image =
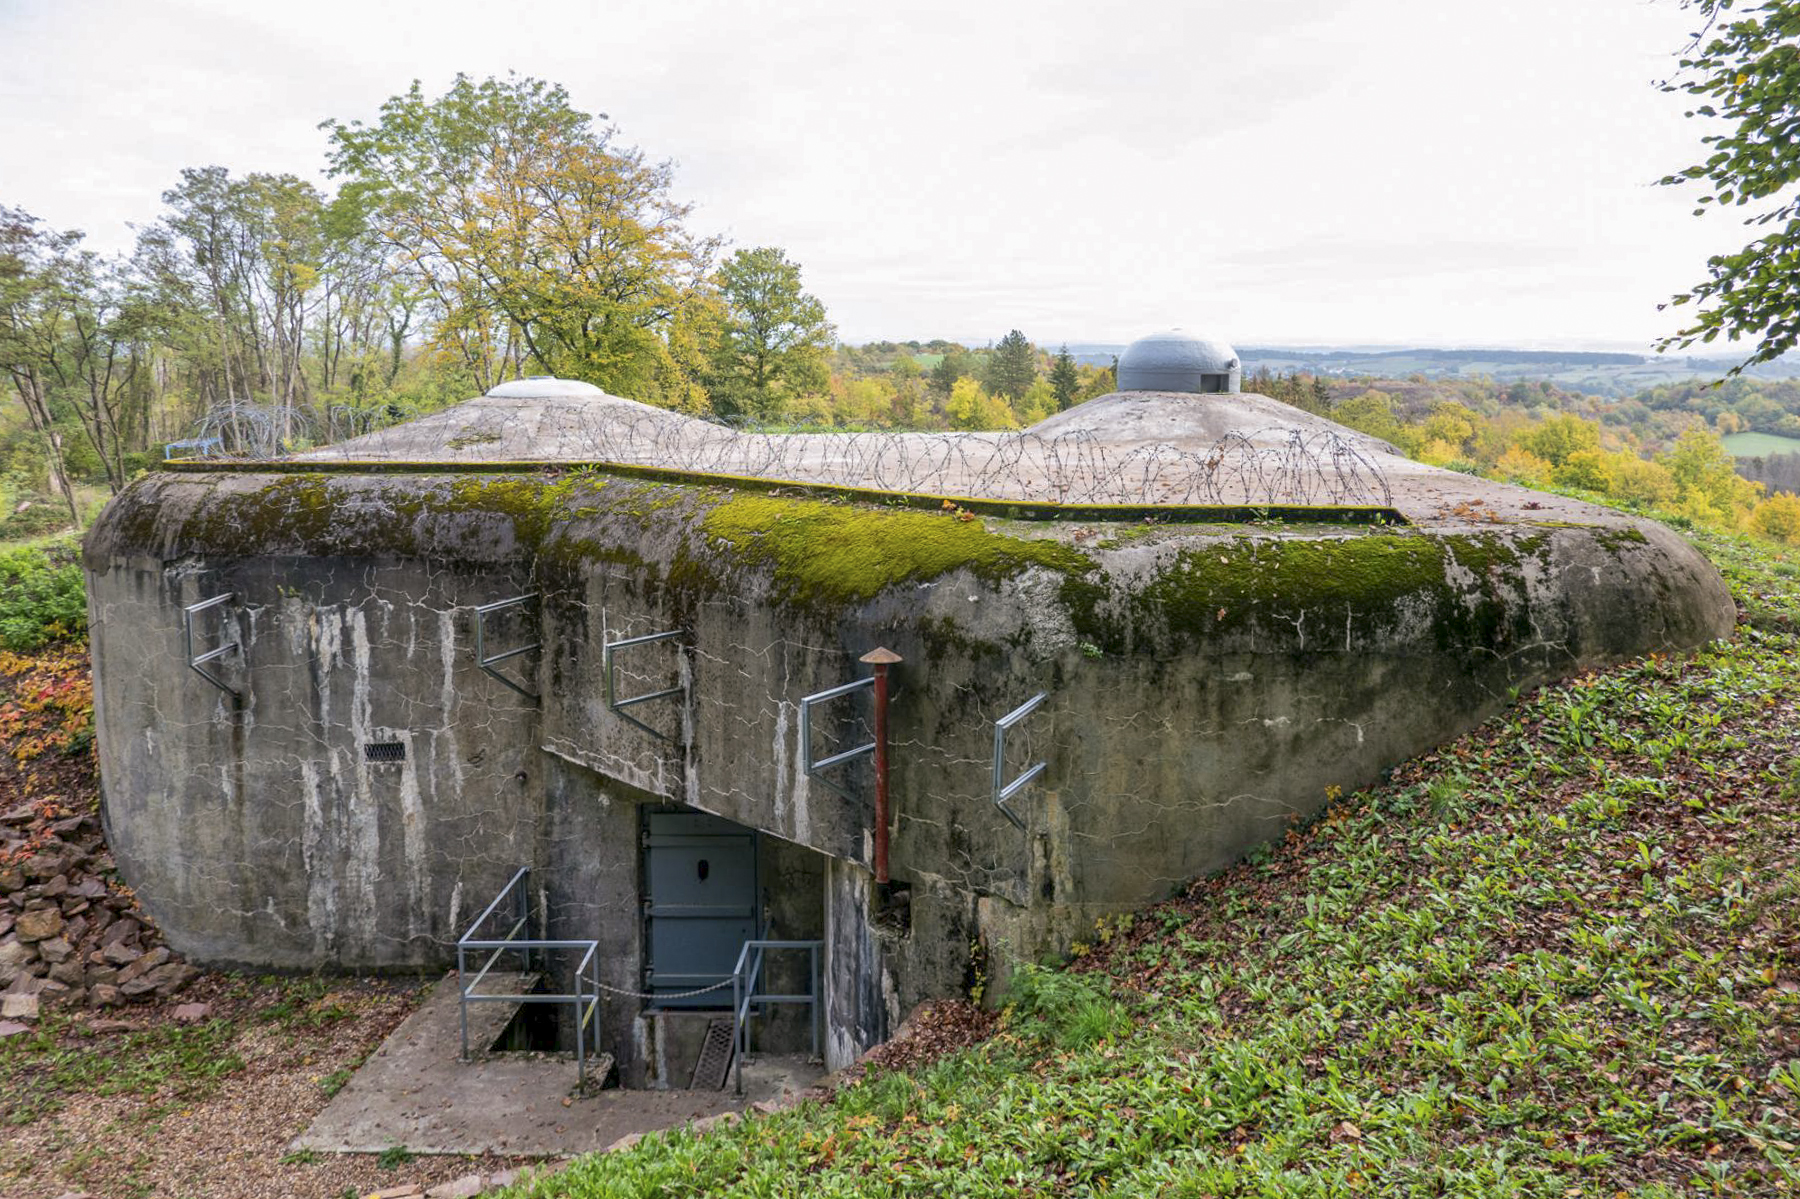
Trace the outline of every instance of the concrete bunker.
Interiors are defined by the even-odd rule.
[[[1716,571],[1670,530],[1622,514],[1408,462],[1377,441],[1233,386],[1236,353],[1203,343],[1195,388],[1119,391],[1015,434],[764,435],[734,431],[560,381],[523,380],[403,426],[278,461],[176,463],[138,481],[111,505],[86,540],[105,816],[120,868],[175,946],[195,960],[291,969],[414,969],[449,964],[471,920],[520,876],[532,929],[544,940],[592,945],[593,1039],[630,1086],[686,1086],[747,942],[817,945],[766,954],[764,994],[815,997],[823,1059],[837,1068],[881,1041],[909,1007],[1088,936],[1096,919],[1157,901],[1322,807],[1329,788],[1351,789],[1495,712],[1520,688],[1651,650],[1683,650],[1729,631],[1735,612]],[[876,768],[871,651],[891,650],[886,821],[877,821]],[[766,1052],[808,1052],[808,1006],[766,1003],[753,1034]]]

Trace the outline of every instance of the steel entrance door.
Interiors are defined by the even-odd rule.
[[[655,1007],[729,1008],[732,996],[729,986],[687,998],[660,998],[706,987],[730,977],[745,941],[758,938],[757,834],[749,828],[697,811],[645,811],[644,885],[645,889],[645,990],[658,997],[650,1002]]]

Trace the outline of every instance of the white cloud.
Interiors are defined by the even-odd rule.
[[[623,3],[309,3],[0,0],[0,37],[10,68],[0,85],[0,199],[122,247],[185,165],[319,174],[325,158],[321,119],[367,117],[415,77],[439,91],[454,74],[521,72],[565,82],[580,106],[610,112],[628,139],[678,163],[679,191],[697,202],[696,223],[745,243],[786,245],[848,339],[944,335],[988,340],[1017,325],[1040,341],[1122,339],[1177,323],[1247,341],[1644,342],[1670,326],[1655,304],[1699,276],[1705,255],[1744,240],[1730,219],[1694,220],[1690,198],[1649,183],[1696,155],[1698,131],[1656,87],[1693,19],[1670,0],[1519,0],[1507,5],[1408,0],[1074,4]]]

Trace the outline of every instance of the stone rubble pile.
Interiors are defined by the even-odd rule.
[[[90,813],[57,818],[55,806],[31,805],[0,814],[0,1020],[31,1022],[49,1007],[109,1008],[164,999],[181,990],[200,973],[160,943],[160,935],[136,909],[132,895],[108,883],[113,861],[104,844],[98,815]]]

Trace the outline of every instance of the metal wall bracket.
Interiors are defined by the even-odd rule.
[[[812,758],[812,708],[816,705],[873,686],[875,681],[872,675],[801,698],[800,703],[800,734],[804,774],[847,799],[857,798],[846,789],[819,772],[876,752],[875,741],[817,760]]]
[[[992,782],[992,803],[1009,821],[1022,830],[1026,827],[1024,821],[1007,806],[1007,801],[1040,776],[1046,770],[1046,763],[1040,760],[1010,782],[1005,782],[1005,749],[1007,733],[1031,715],[1047,698],[1047,692],[1041,692],[1020,706],[997,720],[995,725]]]
[[[194,618],[197,614],[232,601],[236,593],[224,593],[183,608],[184,636],[189,668],[215,687],[241,701],[241,693],[204,668],[207,664],[234,652],[240,652],[241,646],[234,640],[197,655],[194,651]]]
[[[605,679],[605,696],[607,707],[621,719],[657,738],[676,744],[677,739],[632,716],[624,709],[640,704],[685,694],[685,687],[681,684],[657,691],[621,699],[618,694],[616,651],[678,638],[682,635],[681,630],[670,630],[606,643],[603,647],[603,671]]]
[[[536,702],[541,697],[495,668],[498,664],[540,648],[542,644],[537,642],[491,655],[486,652],[486,618],[492,614],[535,601],[538,597],[536,592],[474,607],[475,633],[474,654],[479,668],[519,694]]]

